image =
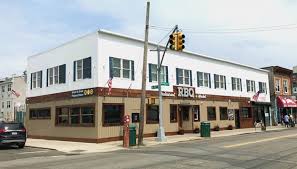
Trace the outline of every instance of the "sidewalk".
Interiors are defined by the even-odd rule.
[[[32,139],[28,138],[25,146],[31,147],[35,147],[48,149],[52,149],[71,154],[91,153],[98,152],[107,152],[126,149],[122,147],[122,141],[116,141],[104,143],[94,144],[96,143],[83,143],[79,142],[61,141],[50,140],[38,139]],[[162,143],[155,141],[155,137],[144,138],[144,142],[145,146],[152,146],[160,144],[166,144],[192,140],[205,139],[200,137],[200,134],[196,134],[192,134],[178,135],[171,136],[167,136],[167,141]],[[250,128],[246,129],[238,129],[232,130],[214,131],[210,133],[212,138],[216,137],[220,137],[236,135],[245,134],[249,133],[262,132],[260,128],[254,129],[256,128]],[[267,127],[267,131],[280,130],[287,129],[282,126],[275,126],[271,127]]]

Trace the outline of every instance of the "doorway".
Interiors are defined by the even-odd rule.
[[[239,109],[235,109],[235,126],[238,130],[240,127],[240,114]]]
[[[179,109],[178,114],[179,119],[178,124],[180,129],[181,128],[185,130],[192,130],[193,126],[191,118],[192,120],[192,117],[190,115],[190,110],[191,106],[179,106],[178,111]]]

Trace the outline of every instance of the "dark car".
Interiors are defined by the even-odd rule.
[[[26,129],[22,123],[8,122],[0,122],[0,145],[16,145],[20,148],[24,148],[26,141],[27,136],[26,131]]]

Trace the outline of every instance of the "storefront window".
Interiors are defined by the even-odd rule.
[[[173,123],[177,122],[177,105],[170,105],[170,122]]]
[[[228,120],[228,118],[227,107],[220,107],[220,120]]]
[[[50,108],[39,108],[37,109],[30,109],[30,119],[50,119],[51,117],[51,113]]]
[[[215,121],[216,119],[216,108],[214,107],[207,107],[208,120],[211,121]]]
[[[94,123],[94,114],[95,110],[94,107],[82,107],[81,110],[81,117],[82,123],[87,124]]]
[[[70,121],[71,119],[71,124],[79,124],[80,122],[80,117],[79,119],[80,113],[80,107],[73,107],[75,108],[71,108],[71,116]]]
[[[251,118],[252,117],[251,114],[250,108],[242,108],[241,113],[241,118]]]
[[[147,108],[146,114],[147,116],[146,123],[150,124],[151,123],[158,123],[159,121],[159,106],[157,105],[148,105]]]
[[[120,104],[104,104],[103,107],[103,125],[105,126],[116,125],[120,125],[122,124],[122,120],[124,113],[124,105]]]
[[[200,107],[198,106],[193,106],[193,114],[194,120],[195,122],[200,121]]]

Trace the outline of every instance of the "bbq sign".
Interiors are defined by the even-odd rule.
[[[82,97],[86,96],[90,96],[94,95],[94,89],[78,89],[80,90],[76,90],[72,91],[72,98]]]
[[[176,92],[175,92],[177,97],[191,98],[195,98],[195,88],[190,87],[174,86]]]

